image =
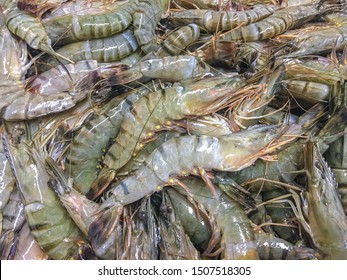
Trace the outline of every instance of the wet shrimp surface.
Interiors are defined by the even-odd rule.
[[[347,260],[347,2],[343,0],[232,1],[124,0],[0,0],[0,258],[22,260],[64,259],[75,260],[302,260]]]

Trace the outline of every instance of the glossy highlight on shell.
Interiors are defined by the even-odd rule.
[[[62,259],[77,260],[347,260],[347,2],[343,0],[231,1],[199,0],[189,1],[167,0],[0,0],[0,259],[24,260]]]

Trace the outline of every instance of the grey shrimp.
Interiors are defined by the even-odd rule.
[[[322,251],[325,259],[347,259],[347,220],[344,213],[337,187],[337,184],[330,169],[317,148],[313,142],[308,142],[305,151],[305,163],[307,170],[307,209],[309,232],[316,247]]]
[[[28,56],[27,46],[24,41],[16,39],[10,32],[5,24],[4,20],[4,16],[0,8],[0,55],[2,59],[0,70],[0,74],[8,77],[14,80],[22,80],[23,77],[27,69],[26,65],[27,61],[27,54]]]
[[[115,10],[110,11],[99,14],[95,14],[91,15],[87,14],[83,15],[66,15],[49,19],[43,22],[43,25],[48,35],[51,39],[53,44],[65,44],[80,41],[109,37],[126,29],[132,22],[132,17],[138,5],[138,0],[131,0],[123,3]]]
[[[220,11],[206,10],[201,9],[187,10],[175,12],[172,12],[169,18],[174,24],[180,25],[190,23],[194,23],[201,27],[201,29],[205,30],[211,33],[214,32],[228,31],[241,26],[246,26],[252,23],[257,22],[271,15],[277,9],[273,6],[259,6],[249,10],[237,12]]]
[[[23,86],[21,82],[8,79],[4,76],[0,76],[0,82],[2,87],[0,93],[1,97],[0,104],[0,118],[7,120],[26,120],[35,118],[59,112],[65,111],[75,106],[79,102],[83,100],[90,92],[91,84],[94,84],[98,76],[98,71],[93,71],[77,82],[75,86],[67,92],[54,92],[54,94],[48,95],[42,95],[36,92],[28,92]]]
[[[113,139],[117,136],[120,130],[122,120],[135,102],[142,97],[146,95],[154,89],[150,85],[147,85],[138,89],[114,98],[105,105],[98,114],[98,116],[88,122],[76,133],[66,154],[66,169],[71,172],[79,191],[84,194],[88,192],[92,183],[96,178],[102,167],[101,163],[103,156],[108,148]]]
[[[190,23],[190,24],[180,28],[168,34],[161,44],[160,48],[155,53],[155,57],[163,57],[172,55],[173,56],[178,55],[185,50],[185,48],[192,44],[194,42],[198,40],[200,35],[200,28],[195,24]]]
[[[324,9],[317,10],[317,5],[304,5],[300,6],[295,6],[286,8],[276,11],[271,15],[264,19],[258,22],[254,23],[248,25],[226,33],[216,40],[229,41],[234,41],[249,42],[268,39],[274,37],[283,33],[287,30],[298,26],[310,20],[317,15],[322,13],[326,10]]]
[[[83,240],[83,236],[75,224],[71,219],[52,190],[48,187],[47,182],[51,179],[47,173],[44,165],[37,151],[34,147],[29,148],[24,142],[17,145],[10,144],[6,136],[2,136],[6,152],[9,158],[12,170],[16,178],[17,185],[23,197],[24,210],[26,218],[32,233],[42,249],[53,259],[61,259],[68,258],[76,254],[78,249],[77,240]]]
[[[98,193],[97,189],[106,187],[105,183],[99,184],[107,178],[114,178],[118,170],[122,167],[143,148],[145,144],[155,137],[156,131],[178,128],[177,122],[190,116],[192,117],[206,115],[213,112],[231,100],[237,100],[242,91],[238,92],[246,83],[245,78],[237,76],[233,78],[216,77],[206,79],[187,85],[178,85],[168,89],[155,91],[150,93],[133,104],[131,111],[127,112],[121,126],[121,130],[115,139],[115,143],[110,148],[105,156],[103,169],[94,182],[90,195],[93,197]]]
[[[142,78],[152,78],[161,79],[165,81],[177,82],[186,79],[198,77],[202,77],[206,74],[212,72],[207,64],[202,62],[194,56],[186,55],[180,55],[176,56],[168,56],[160,58],[145,59],[128,69],[113,72],[112,70],[103,75],[107,78],[110,85],[120,85],[132,82]]]
[[[157,38],[155,33],[155,29],[160,20],[162,16],[166,11],[169,7],[169,0],[138,0],[138,4],[135,11],[133,15],[133,19],[134,33],[138,43],[142,51],[147,54],[148,53],[155,52],[159,49],[159,45],[157,43]]]
[[[239,204],[238,202],[231,199],[217,188],[217,197],[213,197],[210,192],[205,186],[203,181],[197,178],[189,178],[183,181],[190,190],[190,194],[179,188],[177,190],[203,206],[215,220],[217,225],[217,229],[221,232],[221,259],[238,260],[245,260],[250,259],[255,260],[259,258],[256,246],[255,239],[250,222],[243,208]]]
[[[106,62],[104,63],[119,61],[124,58],[128,56],[134,52],[138,49],[138,45],[134,35],[133,31],[129,30],[124,31],[124,32],[105,38],[83,41],[73,43],[65,45],[56,51],[59,54],[65,57],[74,62],[85,60],[95,60],[101,63]],[[48,57],[47,59],[43,59],[38,62],[44,64],[40,67],[40,71],[45,71],[49,67],[53,67],[59,64],[57,61]]]
[[[281,145],[289,143],[295,140],[297,136],[308,131],[321,116],[320,109],[316,107],[315,110],[302,119],[296,124],[291,125],[285,128],[280,128],[277,126],[262,126],[232,134],[218,137],[200,136],[184,136],[171,139],[164,143],[152,152],[143,165],[132,175],[123,180],[119,184],[114,183],[108,194],[109,198],[103,203],[104,207],[120,204],[128,204],[156,191],[161,189],[163,185],[177,183],[175,176],[191,174],[201,175],[208,182],[204,169],[211,170],[211,169],[223,171],[235,171],[243,169],[255,162],[257,158],[268,153],[274,149],[278,149]],[[284,131],[286,136],[281,136]]]
[[[53,49],[51,40],[47,34],[39,19],[30,14],[25,11],[21,10],[17,7],[17,1],[11,0],[5,0],[4,6],[4,15],[6,24],[9,30],[14,34],[21,38],[30,46],[35,49],[38,49],[54,57],[66,60],[70,62],[72,61],[56,53]]]

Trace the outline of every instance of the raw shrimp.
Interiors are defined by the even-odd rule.
[[[115,176],[117,171],[122,167],[143,148],[144,144],[154,138],[156,131],[175,128],[175,122],[190,116],[206,115],[216,110],[231,100],[236,100],[241,93],[236,92],[247,83],[243,77],[226,78],[221,77],[207,79],[191,84],[184,86],[178,85],[169,89],[156,91],[150,93],[133,104],[131,111],[127,112],[122,122],[120,132],[116,138],[114,143],[105,156],[103,169],[94,183],[92,188],[93,190],[90,197],[94,197],[98,193],[97,189],[106,187],[104,182],[106,178],[110,178]]]
[[[138,0],[132,5],[136,5],[135,11],[133,15],[133,21],[132,23],[134,27],[134,34],[141,49],[145,53],[156,52],[160,47],[157,43],[157,37],[155,33],[155,29],[160,20],[162,16],[166,11],[169,7],[169,0]]]
[[[304,170],[304,143],[300,142],[291,144],[282,151],[277,154],[277,161],[271,162],[257,161],[254,165],[239,171],[232,174],[232,178],[238,183],[242,185],[250,185],[255,188],[264,188],[268,185],[272,185],[272,181],[277,181],[289,183],[293,181],[297,176],[299,171]],[[346,128],[347,113],[347,109],[342,109],[335,114],[334,114],[314,138],[318,145],[321,153],[323,153],[328,149],[329,145],[341,137]],[[258,177],[262,180],[257,181]],[[265,181],[261,179],[265,177]]]
[[[84,194],[88,192],[93,181],[96,177],[102,167],[101,164],[103,156],[114,138],[118,135],[123,118],[127,113],[135,102],[143,96],[148,94],[154,89],[150,84],[114,98],[101,108],[96,117],[85,124],[73,137],[69,150],[67,151],[66,168],[71,174],[74,179],[79,191]]]
[[[327,15],[324,18],[330,23],[332,23],[336,26],[330,27],[326,27],[324,26],[315,30],[301,34],[291,42],[290,41],[291,50],[289,54],[284,54],[283,57],[296,57],[306,55],[314,54],[318,54],[330,51],[333,49],[339,50],[344,48],[347,44],[347,16],[342,14],[334,13],[335,14]]]
[[[27,46],[24,41],[20,40],[20,41],[13,37],[6,26],[4,20],[4,16],[0,8],[0,56],[2,60],[0,70],[0,75],[4,75],[14,80],[21,80],[26,71],[27,55]]]
[[[267,203],[265,202],[269,200],[274,200],[277,198],[288,193],[282,189],[278,187],[271,190],[262,192],[262,196],[266,210],[271,219],[272,222],[279,225],[272,225],[272,229],[276,232],[279,237],[284,239],[294,244],[299,240],[299,230],[297,225],[293,222],[293,218],[295,218],[295,215],[291,208],[289,204],[285,202]],[[286,226],[281,226],[280,224],[288,225],[292,225],[292,227]]]
[[[261,6],[259,7],[255,7],[250,10],[236,12],[218,11],[206,10],[200,9],[188,10],[173,12],[170,15],[169,20],[178,25],[186,24],[190,23],[194,23],[201,27],[201,29],[205,30],[211,33],[231,30],[240,26],[246,26],[252,23],[257,22],[271,15],[275,10],[275,6]]]
[[[139,79],[143,77],[148,78],[156,78],[173,82],[196,77],[201,77],[210,72],[209,66],[198,59],[194,56],[184,55],[180,55],[176,56],[169,56],[161,58],[146,59],[141,61],[129,69],[122,71],[111,72],[103,76],[107,77],[110,85],[116,85],[125,84]]]
[[[59,54],[70,59],[71,61],[76,62],[83,60],[95,60],[98,62],[111,62],[118,61],[128,56],[134,52],[138,49],[138,45],[132,30],[127,30],[123,32],[110,37],[92,40],[84,41],[77,42],[65,45],[56,51]],[[49,57],[40,61],[43,65],[43,67],[40,67],[40,71],[45,71],[49,67],[53,67],[59,64],[57,61]]]
[[[305,155],[305,162],[307,170],[307,208],[308,222],[313,243],[323,252],[325,259],[347,259],[347,222],[338,192],[336,182],[331,171],[322,156],[313,142],[308,142],[306,146]]]
[[[296,80],[300,80],[313,82],[325,84],[333,86],[337,84],[342,82],[347,79],[346,71],[343,71],[344,64],[338,65],[336,62],[329,58],[323,57],[318,57],[314,59],[309,58],[307,59],[291,59],[285,62],[285,75],[284,79]]]
[[[96,71],[92,71],[81,80],[68,92],[56,92],[50,95],[41,95],[35,92],[32,93],[25,90],[21,82],[10,80],[3,76],[0,76],[1,91],[0,92],[1,97],[0,106],[0,118],[7,120],[26,120],[64,111],[75,106],[80,101],[84,99],[90,92],[91,85],[95,83],[98,72]]]
[[[166,38],[163,41],[159,49],[155,54],[156,57],[163,57],[172,55],[173,56],[178,55],[188,46],[199,39],[200,33],[200,28],[195,24],[191,23],[172,32],[168,34]]]
[[[196,260],[200,259],[200,255],[196,248],[195,248],[187,234],[185,232],[181,222],[179,218],[176,214],[176,211],[173,206],[167,193],[164,190],[162,193],[162,202],[160,206],[159,211],[158,223],[161,239],[159,244],[160,252],[160,259],[169,260]]]
[[[26,219],[33,235],[40,246],[52,259],[64,259],[76,254],[78,249],[77,241],[83,240],[83,236],[64,208],[61,205],[59,200],[47,184],[50,178],[45,169],[45,167],[37,151],[34,147],[30,148],[25,143],[21,143],[15,146],[9,143],[6,136],[3,136],[4,145],[6,153],[10,160],[11,168],[16,178],[17,185],[23,197],[23,202]]]
[[[194,244],[194,246],[203,251],[207,250],[212,236],[212,225],[211,227],[212,220],[201,208],[201,206],[194,206],[184,195],[180,194],[172,188],[168,188],[167,191],[176,213],[176,214],[180,219],[185,231]]]
[[[156,214],[151,203],[151,198],[146,198],[142,200],[140,205],[134,214],[130,217],[128,231],[125,235],[129,235],[129,238],[125,238],[124,247],[126,247],[123,254],[122,259],[137,260],[157,260],[159,256],[158,244],[161,238],[160,233],[158,228],[158,224],[155,218]]]
[[[55,179],[49,181],[49,186],[54,189],[59,199],[66,209],[72,219],[86,237],[90,231],[93,230],[91,226],[93,222],[99,218],[97,214],[99,206],[97,203],[89,200],[83,195],[76,191],[72,181],[57,165],[51,158],[46,156],[44,160],[45,164],[50,167],[49,172],[53,175]],[[123,230],[118,220],[115,224],[111,225],[107,223],[107,226],[111,226],[111,230],[101,237],[94,239],[91,244],[97,256],[103,259],[121,259],[123,244],[122,235]],[[118,214],[121,214],[123,209],[119,209]]]
[[[189,193],[186,192],[181,188],[176,189],[202,205],[216,221],[217,227],[221,233],[221,258],[224,259],[240,260],[251,259],[259,259],[255,241],[255,237],[252,230],[250,221],[242,207],[238,203],[238,202],[231,199],[217,188],[218,197],[213,197],[201,179],[194,178],[184,180],[184,183],[189,187]]]
[[[284,128],[280,128],[276,126],[260,126],[250,130],[246,130],[220,137],[198,136],[184,136],[171,139],[164,143],[151,153],[141,168],[138,169],[133,175],[128,177],[117,184],[113,184],[107,195],[107,198],[102,205],[103,209],[109,207],[116,205],[125,205],[135,201],[147,195],[159,190],[166,184],[174,185],[179,183],[175,176],[192,174],[201,175],[209,183],[205,170],[235,171],[243,169],[249,166],[253,163],[260,157],[296,139],[297,136],[310,127],[309,123],[319,116],[319,111],[309,117],[311,117],[298,124]]]
[[[264,19],[258,22],[254,23],[248,25],[226,33],[216,40],[224,40],[236,41],[249,42],[268,39],[276,36],[281,34],[287,30],[298,26],[310,20],[317,15],[322,13],[327,9],[317,9],[317,5],[303,5],[301,6],[295,6],[286,8],[276,11],[271,15]]]
[[[109,37],[126,29],[132,22],[132,17],[138,5],[138,0],[134,0],[130,1],[127,1],[123,3],[115,10],[93,15],[86,14],[80,15],[68,15],[57,17],[44,21],[43,25],[48,35],[54,44],[58,43],[59,45],[74,42]]]
[[[4,17],[7,27],[12,33],[23,39],[31,48],[38,49],[58,59],[58,58],[66,60],[71,63],[70,60],[56,53],[53,49],[51,40],[47,34],[39,19],[33,16],[27,12],[20,10],[17,6],[17,1],[13,0],[5,0],[3,5],[4,11]]]

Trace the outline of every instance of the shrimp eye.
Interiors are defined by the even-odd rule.
[[[139,211],[139,218],[144,221],[148,219],[148,217],[147,212],[143,211]]]

